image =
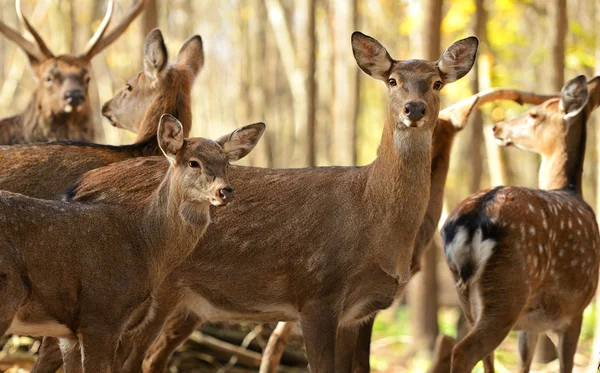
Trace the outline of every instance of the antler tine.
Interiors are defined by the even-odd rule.
[[[98,53],[95,51],[98,44],[101,40],[105,33],[111,20],[113,14],[114,6],[114,0],[109,0],[107,6],[106,12],[104,17],[100,25],[94,34],[88,42],[86,46],[84,51],[83,56],[89,60],[94,55]]]
[[[7,26],[7,25],[0,21],[0,33],[4,34],[7,38],[15,43],[22,49],[26,52],[30,59],[34,59],[40,61],[46,58],[42,55],[38,47],[33,43],[26,39],[18,32]]]
[[[32,26],[24,15],[21,8],[21,0],[15,0],[15,5],[17,14],[19,19],[23,25],[34,38],[40,51],[44,57],[41,60],[45,58],[53,58],[54,56],[41,37],[38,33]]]
[[[500,88],[498,89],[490,89],[480,92],[445,109],[440,112],[439,118],[449,120],[456,128],[461,129],[466,125],[467,119],[472,112],[482,105],[493,101],[504,100],[513,100],[521,105],[526,104],[540,104],[550,99],[557,98],[558,94],[549,95],[539,94],[513,89],[508,89]]]
[[[106,31],[110,17],[107,10],[107,14],[102,24],[94,36],[88,44],[82,56],[86,59],[89,60],[112,43],[123,34],[129,26],[143,10],[149,0],[139,0],[129,11],[124,17],[119,24],[115,26],[113,30],[104,37],[103,36]],[[115,0],[109,0],[110,11],[112,12],[112,5]]]

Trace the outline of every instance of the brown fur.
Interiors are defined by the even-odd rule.
[[[478,361],[484,359],[485,372],[493,372],[493,351],[512,329],[519,330],[520,372],[528,372],[539,333],[554,330],[559,334],[559,354],[562,373],[571,373],[573,366],[573,359],[580,330],[583,310],[591,300],[597,286],[600,251],[600,238],[594,212],[581,197],[581,174],[585,144],[585,126],[590,113],[599,103],[593,98],[598,96],[597,78],[587,84],[581,76],[567,83],[563,89],[561,99],[549,101],[533,108],[527,113],[511,121],[497,124],[494,130],[496,138],[504,145],[512,144],[541,154],[543,159],[540,171],[540,187],[546,190],[517,187],[502,187],[479,192],[459,204],[446,221],[443,232],[446,255],[458,289],[461,306],[472,328],[469,334],[453,348],[451,373],[469,372]],[[475,252],[488,252],[490,257],[479,261]]]
[[[278,170],[232,166],[229,174],[243,186],[238,196],[240,203],[215,213],[215,223],[207,233],[207,239],[178,271],[171,284],[178,283],[184,301],[180,304],[209,320],[250,320],[259,321],[300,320],[306,342],[308,357],[312,370],[331,373],[334,369],[335,336],[338,326],[344,328],[367,318],[375,311],[387,307],[409,278],[414,241],[429,199],[431,159],[431,136],[439,108],[439,96],[430,89],[421,95],[429,107],[423,121],[408,122],[403,115],[404,103],[414,99],[415,91],[431,87],[436,80],[443,79],[436,65],[424,61],[394,62],[379,43],[357,32],[352,38],[358,64],[375,61],[375,67],[389,64],[390,74],[378,72],[389,87],[388,112],[377,159],[366,167],[332,167]],[[112,201],[133,197],[127,193],[137,189],[143,199],[138,181],[150,188],[157,173],[166,166],[164,162],[149,161],[144,171],[131,176],[137,178],[124,190],[118,190],[106,182],[100,186],[89,179],[75,187],[75,199],[101,196]],[[105,177],[125,174],[133,162],[123,162],[91,174]],[[471,49],[458,55],[470,69],[474,55],[474,42],[470,39]],[[178,342],[168,341],[163,345],[170,352]],[[396,86],[387,82],[390,76],[399,81]],[[220,229],[226,226],[233,228],[226,233]],[[193,327],[193,318],[191,323],[173,323]],[[408,88],[408,94],[403,94],[402,85]],[[372,53],[375,48],[385,53]],[[161,370],[156,365],[150,369]]]
[[[208,206],[229,203],[222,192],[230,189],[226,173],[228,162],[239,159],[238,147],[244,146],[249,153],[264,131],[264,124],[247,126],[216,142],[200,138],[184,140],[182,124],[167,114],[161,120],[158,136],[161,148],[172,164],[155,190],[142,201],[125,205],[71,203],[41,200],[8,192],[0,194],[3,214],[0,220],[2,226],[0,258],[1,267],[0,300],[0,334],[11,333],[60,337],[67,371],[78,368],[83,361],[83,372],[112,372],[117,343],[122,332],[152,317],[157,289],[165,278],[193,249],[210,222]],[[231,141],[240,137],[237,133],[246,134],[233,150],[224,150]],[[72,346],[76,339],[82,347],[81,354]]]
[[[49,199],[59,199],[63,191],[87,171],[113,163],[136,157],[161,154],[157,146],[156,131],[160,116],[165,113],[174,115],[183,123],[185,137],[189,134],[192,125],[190,92],[195,76],[189,61],[180,61],[179,63],[166,67],[154,89],[146,88],[150,84],[144,72],[137,75],[136,89],[143,93],[144,97],[124,97],[123,92],[119,92],[116,97],[109,101],[105,107],[115,108],[143,101],[145,105],[138,105],[138,110],[141,114],[134,116],[133,121],[140,127],[137,142],[131,145],[115,146],[64,142],[6,147],[0,147],[0,163],[4,164],[0,171],[0,189],[11,191],[38,198]],[[190,54],[202,60],[202,41],[196,36],[186,43],[180,52],[180,56]],[[161,31],[155,30],[153,35]]]
[[[116,40],[141,11],[145,3],[138,4],[110,35],[103,37],[111,17],[114,0],[109,0],[109,9],[102,24],[92,39],[87,51],[82,56],[66,55],[54,56],[40,36],[23,15],[19,7],[17,11],[22,24],[34,36],[35,44],[25,39],[17,32],[0,21],[0,32],[16,43],[26,52],[38,82],[36,90],[24,112],[15,117],[0,119],[0,145],[9,145],[64,140],[93,142],[96,136],[93,120],[93,110],[90,102],[89,89],[91,60],[94,56]]]

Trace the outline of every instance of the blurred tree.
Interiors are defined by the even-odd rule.
[[[592,357],[589,371],[592,372],[596,369],[600,369],[600,287],[596,290],[595,305],[595,327]],[[596,28],[596,49],[595,54],[596,60],[595,75],[600,75],[600,28]],[[596,148],[596,156],[600,155],[600,117],[596,116],[595,126]],[[600,188],[597,188],[598,195],[596,199],[596,206],[597,220],[600,221]],[[595,17],[597,24],[600,24],[600,4],[596,4]],[[597,176],[596,185],[600,185],[600,162],[596,162],[597,172]],[[597,361],[594,357],[598,358]]]
[[[358,16],[357,11],[357,0],[340,1],[332,0],[330,4],[333,14],[332,20],[333,34],[333,82],[332,115],[333,137],[330,149],[330,157],[335,165],[353,165],[357,163],[356,136],[358,109],[358,92],[359,88],[358,73],[349,43],[349,37],[357,27]]]
[[[141,22],[141,36],[142,44],[146,37],[154,28],[158,27],[158,18],[159,14],[157,4],[157,0],[149,0],[144,11],[140,16]]]
[[[422,270],[412,279],[408,296],[408,301],[410,308],[412,335],[415,342],[414,346],[419,353],[427,353],[432,352],[439,329],[437,317],[438,309],[437,264],[438,252],[442,249],[432,239],[432,243],[422,256]],[[419,45],[411,46],[416,55],[426,60],[435,61],[440,57],[442,9],[443,0],[424,0],[421,6],[422,18],[420,33],[422,37],[416,39]]]

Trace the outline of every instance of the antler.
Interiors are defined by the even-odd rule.
[[[109,0],[105,17],[98,29],[87,45],[81,57],[82,58],[89,61],[93,57],[115,41],[128,27],[143,10],[149,0],[139,0],[129,11],[122,20],[108,35],[104,36],[111,19],[114,5],[114,0]]]
[[[23,14],[21,7],[20,0],[16,0],[15,4],[18,17],[23,26],[30,32],[36,41],[37,45],[23,37],[20,32],[16,31],[0,21],[0,33],[4,34],[9,39],[18,45],[22,49],[25,51],[32,62],[40,62],[48,58],[52,58],[53,54],[48,48],[45,43]]]
[[[539,94],[513,89],[490,89],[480,92],[449,107],[441,111],[438,118],[450,121],[457,129],[461,129],[466,125],[467,119],[472,112],[482,105],[493,101],[504,100],[513,100],[521,105],[526,104],[540,104],[550,99],[559,97],[559,94],[547,95]]]

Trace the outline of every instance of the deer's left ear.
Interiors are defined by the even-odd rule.
[[[452,44],[446,49],[437,63],[443,79],[444,83],[448,83],[453,82],[465,76],[472,68],[476,60],[479,41],[477,37],[473,36],[460,40]]]
[[[580,75],[566,83],[561,90],[561,99],[560,97],[559,107],[564,114],[565,120],[573,117],[580,113],[583,108],[585,108],[589,97],[587,83],[586,79],[584,75]]]
[[[184,142],[183,126],[176,118],[168,114],[163,114],[161,117],[158,129],[158,143],[161,150],[171,163],[174,163],[178,152],[182,149]]]
[[[223,149],[226,154],[229,161],[237,161],[245,156],[254,148],[266,129],[266,125],[261,122],[252,124],[236,129],[235,131],[216,140]]]

